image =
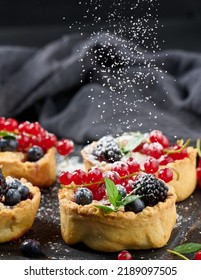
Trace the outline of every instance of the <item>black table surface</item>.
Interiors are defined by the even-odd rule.
[[[116,260],[117,258],[118,252],[113,253],[109,253],[94,251],[88,248],[83,244],[80,243],[73,246],[69,246],[63,241],[60,230],[60,221],[58,197],[58,189],[61,187],[57,181],[55,185],[47,189],[43,189],[41,192],[41,201],[39,210],[32,228],[21,238],[14,242],[11,242],[0,244],[0,260],[23,260],[28,259],[21,254],[20,245],[24,239],[31,238],[40,241],[43,254],[42,259],[57,260]],[[186,200],[177,204],[177,221],[167,245],[160,249],[148,250],[136,250],[130,251],[134,259],[139,260],[169,260],[180,259],[166,251],[168,249],[172,249],[178,245],[188,242],[192,242],[201,243],[201,190],[198,186],[194,193]],[[193,258],[193,254],[186,255],[191,259]]]

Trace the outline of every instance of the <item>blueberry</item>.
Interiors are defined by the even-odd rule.
[[[118,192],[118,193],[122,195],[122,198],[124,198],[127,194],[126,190],[124,186],[117,184],[119,185],[116,185]]]
[[[89,189],[85,188],[80,188],[80,190],[79,188],[75,194],[75,201],[77,204],[86,205],[91,203],[93,199],[93,195],[91,191]]]
[[[24,256],[32,258],[37,257],[42,255],[40,242],[36,240],[32,239],[28,239],[24,240],[21,244],[20,249],[22,253]]]
[[[16,205],[17,204],[21,201],[21,195],[17,189],[8,189],[8,190],[5,195],[5,205],[12,206]]]
[[[22,185],[22,183],[18,188],[18,192],[19,192],[21,196],[21,200],[26,200],[29,196],[29,189],[26,185]]]
[[[41,147],[37,146],[33,146],[28,150],[27,155],[27,160],[33,162],[38,161],[39,159],[43,157],[44,153]]]
[[[19,186],[21,186],[21,182],[19,180],[12,178],[13,179],[9,178],[10,179],[6,180],[7,187],[10,189],[18,189]]]
[[[0,151],[4,152],[5,151],[16,151],[18,146],[18,143],[16,139],[14,138],[1,138],[0,141]]]
[[[142,212],[145,207],[145,206],[144,202],[140,199],[139,198],[130,203],[125,206],[125,211],[128,212],[126,211],[131,211],[137,213]]]

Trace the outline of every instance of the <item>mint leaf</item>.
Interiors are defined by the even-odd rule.
[[[127,144],[126,145],[121,147],[122,152],[125,154],[126,154],[131,151],[132,151],[136,148],[144,141],[147,139],[148,135],[147,133],[141,134],[143,133],[137,132],[133,132],[135,133],[130,134],[130,136]]]
[[[114,208],[113,210],[111,207],[100,205],[95,205],[95,207],[100,209],[104,211],[105,213],[109,213],[114,212]]]
[[[186,243],[184,244],[183,244],[174,248],[174,252],[175,251],[181,254],[184,254],[196,252],[201,249],[201,244],[199,243]]]
[[[16,135],[13,133],[5,131],[0,131],[0,136],[7,138],[16,138]]]
[[[112,180],[108,178],[105,178],[104,181],[105,181],[106,189],[108,196],[108,198],[111,204],[115,207],[116,207],[116,203],[119,199],[119,194],[116,186]]]

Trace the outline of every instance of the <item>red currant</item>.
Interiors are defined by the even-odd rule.
[[[133,259],[131,254],[126,250],[121,251],[118,255],[118,260],[132,260]]]
[[[17,138],[18,142],[18,149],[22,151],[26,151],[27,147],[28,148],[30,144],[30,137],[26,136],[28,135],[22,134],[17,136],[19,137]]]
[[[149,151],[149,144],[148,143],[144,143],[141,150],[141,153],[147,155]]]
[[[127,194],[131,192],[133,189],[133,181],[129,179],[130,180],[126,179],[122,179],[124,180],[121,180],[121,184],[124,188],[125,187]]]
[[[42,142],[43,148],[47,150],[48,149],[49,149],[55,145],[57,141],[57,137],[53,134],[51,133],[47,133],[44,135],[44,139],[43,137]]]
[[[68,185],[72,183],[72,173],[71,173],[67,171],[65,172],[61,172],[60,176],[59,177],[60,183],[64,185]]]
[[[104,199],[102,198],[106,195],[105,188],[104,184],[102,184],[96,185],[98,184],[94,185],[88,186],[88,189],[91,190],[92,194],[93,192],[93,198],[94,200],[98,200],[98,201],[102,199]]]
[[[197,174],[197,178],[198,180],[201,179],[201,167],[198,167],[196,170]]]
[[[120,184],[121,179],[118,173],[114,171],[105,171],[103,174],[103,176],[104,178],[108,178],[114,182],[116,184]]]
[[[200,250],[196,252],[194,256],[194,260],[201,260],[201,250]]]
[[[201,167],[201,158],[199,158],[198,163],[198,167]]]
[[[128,167],[128,165],[124,162],[116,162],[112,164],[112,168],[111,169],[112,171],[116,171],[120,176],[121,177],[125,176],[129,174]]]
[[[0,117],[0,130],[4,130],[5,126],[5,121],[7,120],[3,117]]]
[[[163,149],[162,145],[156,142],[157,143],[153,143],[149,144],[147,154],[154,158],[159,159],[163,154]]]
[[[81,185],[85,183],[87,183],[88,179],[87,181],[87,175],[83,170],[79,169],[75,170],[74,170],[72,174],[72,178],[73,182],[77,185]]]
[[[24,133],[29,133],[30,131],[30,127],[31,123],[27,121],[20,123],[18,127],[19,132],[23,133],[26,132]]]
[[[72,141],[68,139],[63,139],[57,142],[57,144],[56,149],[57,147],[57,152],[61,155],[66,156],[72,152],[74,148],[74,145]]]
[[[158,160],[159,164],[162,165],[167,165],[169,163],[174,161],[173,158],[165,154],[161,156]]]
[[[162,180],[166,183],[170,182],[173,178],[173,171],[169,168],[162,168],[164,169],[160,169],[158,173],[158,178]]]
[[[34,122],[30,124],[29,131],[30,134],[38,136],[36,135],[40,135],[41,130],[41,126],[38,122]]]
[[[4,129],[8,131],[11,132],[17,129],[18,127],[18,123],[15,119],[11,118],[8,118],[5,122],[4,128],[6,128]]]
[[[31,146],[38,146],[42,148],[43,148],[43,145],[42,138],[39,134],[38,136],[34,135],[30,138],[30,142]]]
[[[148,158],[145,160],[144,167],[146,173],[151,174],[155,173],[157,172],[159,168],[159,164],[157,160],[153,158],[149,157],[151,158]]]
[[[170,154],[170,155],[173,159],[174,160],[180,160],[186,158],[184,157],[188,157],[188,155],[187,148],[184,148],[181,152],[175,153]],[[181,149],[181,146],[177,145],[174,145],[173,148],[173,150],[177,150]]]
[[[161,144],[164,147],[162,148],[167,148],[169,146],[169,142],[168,138],[160,131],[158,130],[154,130],[150,133],[150,137],[149,138],[151,143],[157,142]]]
[[[130,158],[126,161],[128,168],[129,174],[135,173],[140,171],[140,165],[134,158]]]
[[[89,182],[98,182],[102,180],[103,180],[103,178],[102,171],[98,168],[93,168],[89,170],[88,175]]]

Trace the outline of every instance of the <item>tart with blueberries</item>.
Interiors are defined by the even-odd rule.
[[[23,179],[19,180],[10,176],[4,177],[0,171],[0,243],[12,241],[17,239],[24,235],[32,226],[34,222],[36,214],[38,210],[40,202],[41,194],[39,188],[34,186],[30,183]]]
[[[170,237],[176,221],[176,196],[173,188],[169,187],[161,180],[157,178],[152,174],[140,173],[134,177],[132,173],[122,176],[116,171],[106,171],[102,173],[100,169],[96,168],[91,168],[87,174],[81,170],[76,170],[72,173],[67,171],[60,174],[60,180],[62,187],[58,193],[60,209],[61,234],[64,240],[68,245],[72,245],[81,242],[85,244],[90,248],[98,251],[111,252],[120,251],[126,249],[150,249],[163,247],[168,241]]]
[[[124,134],[115,138],[110,135],[102,137],[100,140],[93,142],[82,149],[81,154],[84,161],[85,169],[88,170],[94,166],[96,166],[103,171],[110,170],[116,170],[120,169],[126,172],[130,165],[130,161],[136,160],[136,165],[140,165],[140,170],[149,174],[154,174],[174,188],[177,196],[177,202],[182,201],[189,197],[192,194],[196,187],[196,162],[197,150],[191,146],[189,146],[190,140],[188,139],[184,144],[182,139],[171,146],[168,139],[160,130],[155,130],[148,133],[132,132]]]
[[[65,139],[58,141],[55,135],[47,131],[37,122],[29,123],[31,122],[26,121],[19,124],[16,120],[11,118],[7,119],[1,116],[0,121],[0,164],[2,167],[2,171],[5,176],[9,175],[19,179],[24,178],[33,184],[41,188],[50,186],[56,181],[56,165],[55,150],[62,155],[68,155],[73,149],[73,143],[71,140]]]

